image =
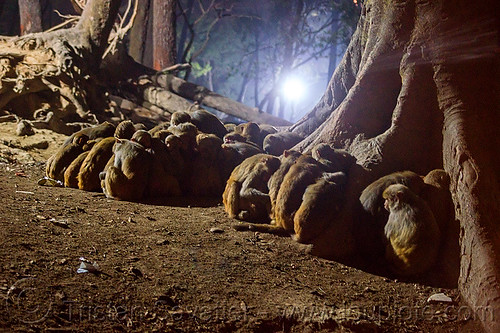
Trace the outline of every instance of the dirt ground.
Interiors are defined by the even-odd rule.
[[[72,189],[40,186],[36,183],[44,174],[44,162],[66,137],[39,129],[34,137],[15,137],[15,123],[2,123],[0,130],[0,329],[7,331],[160,331],[191,332],[195,331],[292,332],[338,331],[347,332],[481,332],[480,325],[467,306],[461,302],[456,289],[441,289],[413,283],[403,283],[309,255],[291,239],[271,235],[234,231],[230,226],[236,221],[226,217],[219,199],[202,199],[186,198],[137,203],[109,200],[99,193],[91,193]],[[452,303],[427,303],[428,296],[441,292],[452,298]],[[89,261],[95,273],[77,273],[82,257]]]

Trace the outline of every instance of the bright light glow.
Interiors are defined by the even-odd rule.
[[[302,81],[301,82],[298,78],[292,77],[286,80],[284,84],[282,89],[284,97],[288,100],[294,101],[298,101],[304,96],[306,88]]]

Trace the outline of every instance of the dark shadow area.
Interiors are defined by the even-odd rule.
[[[222,204],[222,197],[205,197],[183,196],[177,197],[168,197],[152,198],[148,198],[141,200],[142,204],[158,206],[184,207],[198,207],[202,208],[215,207]]]

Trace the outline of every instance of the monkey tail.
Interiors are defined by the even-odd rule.
[[[240,223],[232,225],[232,227],[237,231],[251,231],[272,234],[285,237],[290,235],[288,232],[279,226],[268,224],[241,223]]]
[[[223,195],[223,201],[225,210],[230,216],[230,217],[234,218],[238,215],[239,211],[239,206],[241,183],[237,182],[233,182],[230,184],[228,184]]]

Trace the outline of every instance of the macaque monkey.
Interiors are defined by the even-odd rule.
[[[270,179],[268,184],[270,197],[272,205],[271,217],[273,221],[271,225],[260,226],[240,225],[238,230],[252,230],[277,234],[294,234],[294,238],[300,243],[309,243],[320,234],[333,219],[343,201],[343,194],[342,187],[347,179],[346,173],[354,162],[354,158],[343,151],[336,150],[325,144],[321,144],[314,147],[312,153],[318,160],[309,155],[304,155],[294,151],[284,151],[282,158],[282,163],[279,169]]]
[[[247,158],[256,154],[263,153],[263,150],[256,146],[255,144],[244,142],[232,141],[234,142],[229,142],[223,143],[222,148],[226,151],[228,155],[232,155],[237,165]]]
[[[139,130],[134,133],[130,140],[136,142],[140,144],[145,148],[151,148],[151,146],[152,138],[150,133],[144,130]]]
[[[226,123],[225,125],[224,123],[224,127],[226,128],[227,133],[231,133],[231,132],[235,131],[235,129],[237,125],[233,123]]]
[[[105,193],[105,182],[104,182],[107,170],[112,166],[114,165],[114,154],[113,154],[108,161],[105,166],[103,170],[99,174],[99,178],[101,186],[103,193]]]
[[[176,136],[180,138],[182,143],[182,152],[184,157],[191,158],[196,145],[196,137],[199,133],[198,129],[194,124],[190,123],[182,123],[175,126],[171,126],[166,130]]]
[[[170,124],[171,126],[175,126],[180,124],[183,123],[191,122],[191,117],[189,113],[185,111],[177,111],[173,113],[171,117]]]
[[[110,166],[105,175],[104,182],[104,192],[107,197],[122,200],[135,201],[143,198],[148,182],[152,163],[152,159],[151,155],[144,146],[137,142],[131,140],[121,139],[117,139],[113,147],[114,159],[114,165]],[[139,141],[145,141],[142,137]]]
[[[265,152],[272,155],[279,156],[286,150],[291,148],[301,141],[302,141],[303,137],[297,133],[285,131],[283,132],[279,132],[274,134],[270,134],[265,137],[263,141],[263,148]]]
[[[149,133],[153,136],[155,136],[156,133],[163,130],[167,130],[171,125],[171,123],[169,122],[164,122],[157,125],[151,129],[150,128]]]
[[[449,189],[450,183],[450,179],[445,170],[440,169],[436,169],[431,171],[425,176],[423,180],[426,185],[423,191],[421,192],[420,197],[425,200],[431,209],[441,230],[443,231],[448,229],[448,225],[454,221],[454,207]]]
[[[286,174],[280,187],[277,195],[275,205],[273,208],[273,215],[276,226],[280,227],[290,234],[294,234],[294,225],[293,218],[295,213],[299,208],[301,204],[303,196],[307,187],[315,182],[323,174],[323,170],[317,161],[308,155],[303,155],[297,159],[296,163],[294,163]]]
[[[415,193],[420,193],[424,186],[424,182],[420,176],[414,172],[410,171],[404,171],[400,172],[396,172],[382,177],[372,183],[365,188],[361,194],[360,201],[364,209],[374,216],[381,215],[385,218],[386,214],[383,213],[383,205],[384,201],[382,195],[383,191],[389,186],[393,184],[402,184],[410,188]]]
[[[227,135],[227,131],[223,123],[216,116],[209,112],[205,110],[198,110],[194,111],[177,111],[172,114],[171,121],[171,125],[176,126],[183,123],[191,123],[195,125],[200,131],[209,134],[216,134],[221,140],[226,133]]]
[[[108,137],[101,140],[93,146],[84,160],[80,168],[78,176],[78,188],[87,191],[97,191],[101,189],[99,174],[104,170],[105,166],[113,154],[112,151],[115,141],[115,137]]]
[[[436,221],[430,209],[424,200],[419,197],[411,190],[406,186],[401,184],[394,184],[389,186],[384,190],[382,195],[385,200],[384,205],[385,209],[389,211],[389,218],[384,228],[384,232],[387,242],[385,256],[392,270],[399,275],[406,276],[419,274],[424,272],[430,268],[434,263],[438,254],[440,243],[440,230]]]
[[[285,150],[280,157],[281,164],[277,171],[271,176],[268,182],[269,195],[271,203],[271,212],[270,217],[272,221],[274,218],[274,208],[276,204],[276,199],[277,195],[282,183],[285,176],[288,172],[291,166],[296,163],[297,159],[303,155],[300,152],[291,150]]]
[[[73,160],[64,173],[64,186],[67,187],[74,188],[78,188],[78,174],[82,164],[84,160],[87,156],[89,153],[89,151],[84,151],[84,152],[80,154],[77,158]]]
[[[314,183],[308,186],[303,194],[302,201],[299,208],[294,215],[294,240],[300,243],[309,244],[322,233],[335,218],[339,212],[343,203],[343,190],[342,186],[346,181],[346,174],[341,171],[333,173],[326,173]]]
[[[261,153],[264,153],[261,146],[260,146],[254,142],[246,140],[248,139],[241,134],[236,132],[232,132],[227,134],[226,134],[223,139],[224,144],[228,144],[237,143],[235,142],[244,143],[246,147],[247,146],[253,146],[253,148],[257,150]]]
[[[273,126],[264,124],[260,125],[252,122],[248,122],[246,123],[240,124],[234,127],[233,131],[230,132],[224,136],[224,142],[236,141],[243,142],[252,143],[256,145],[260,148],[264,147],[263,146],[263,140],[267,135],[276,133],[277,131]]]
[[[345,150],[332,148],[330,145],[323,143],[317,145],[313,148],[311,153],[313,158],[319,162],[323,167],[326,172],[348,171],[351,166],[356,163],[356,159]]]
[[[146,124],[145,126],[143,123],[137,123],[133,125],[135,129],[135,131],[142,130],[147,130]]]
[[[223,175],[220,169],[220,165],[222,158],[222,147],[221,149],[222,140],[214,134],[199,133],[196,138],[198,155],[197,154],[192,162],[193,172],[190,178],[190,194],[197,196],[220,196],[223,192],[226,179],[223,179]]]
[[[162,139],[164,130],[156,133],[161,137],[156,137],[152,138],[150,144],[152,152],[152,163],[149,180],[145,196],[152,197],[179,196],[182,194],[179,182],[176,176],[175,169],[175,165],[171,155],[164,141],[166,138]]]
[[[120,122],[117,126],[114,133],[114,137],[124,139],[131,139],[132,135],[135,133],[136,129],[132,121],[130,120],[127,120]]]
[[[234,131],[227,134],[223,137],[223,143],[242,142],[247,142],[246,138],[241,135],[241,134]],[[252,142],[251,144],[253,144]]]
[[[241,124],[237,125],[236,130],[235,128],[235,133],[239,134],[246,139],[247,142],[252,142],[258,146],[262,148],[262,144],[263,138],[261,138],[261,131],[259,125],[255,123],[251,122]]]
[[[112,137],[115,131],[115,126],[109,122],[105,121],[105,122],[95,126],[84,128],[72,134],[69,138],[65,140],[64,145],[68,144],[72,141],[75,136],[83,134],[87,136],[89,140],[93,140],[101,138]]]
[[[275,219],[269,224],[241,223],[232,227],[238,231],[254,231],[274,234],[282,236],[288,236],[292,234],[295,241],[305,244],[312,243],[334,220],[340,210],[343,200],[343,194],[342,187],[346,180],[346,174],[342,171],[333,173],[323,173],[321,177],[306,187],[298,204],[298,208],[295,213],[294,211],[290,220],[281,219]]]
[[[227,131],[224,125],[219,119],[218,117],[211,113],[205,110],[198,110],[190,112],[191,122],[202,132],[209,134],[214,134],[218,136],[221,140],[227,132]]]
[[[227,182],[223,195],[223,203],[226,211],[231,217],[241,220],[257,222],[268,220],[270,208],[270,203],[267,186],[267,183],[272,174],[278,169],[280,162],[278,158],[267,154],[257,154],[246,159],[233,170]]]
[[[182,155],[182,142],[180,138],[174,135],[168,135],[164,141],[170,156],[170,163],[172,164],[172,168],[171,173],[178,179],[185,179],[185,161]]]
[[[71,142],[60,147],[58,151],[47,160],[46,167],[46,173],[47,177],[61,181],[64,181],[64,173],[74,159],[78,157],[83,152],[88,140],[88,136],[84,134],[80,133],[74,135]]]
[[[278,131],[274,126],[267,124],[259,124],[260,129],[261,131],[260,135],[262,140],[263,141],[267,135],[277,133]],[[261,146],[263,144],[262,142]]]

